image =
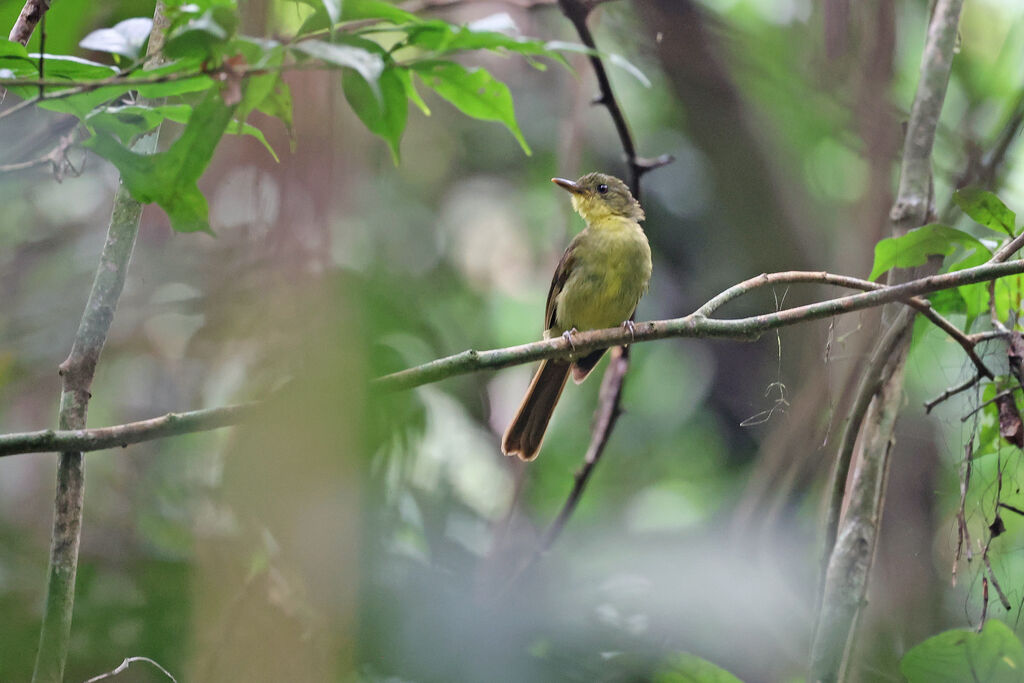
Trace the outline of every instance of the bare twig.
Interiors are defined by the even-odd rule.
[[[967,552],[967,561],[971,561],[973,556],[970,541],[970,536],[966,520],[966,495],[970,482],[973,464],[973,433],[965,446],[965,451],[963,471],[960,483],[960,499],[957,512],[958,534],[957,547],[954,557],[951,575],[951,583],[955,588],[957,581],[959,561],[966,546]]]
[[[975,386],[980,382],[982,375],[979,373],[966,380],[961,384],[954,387],[949,387],[936,397],[925,402],[924,405],[926,413],[930,413],[933,408],[952,397]]]
[[[0,457],[26,453],[75,451],[87,452],[119,447],[177,435],[213,430],[238,424],[248,419],[260,404],[254,403],[244,404],[179,413],[171,413],[147,420],[101,428],[60,430],[45,430],[0,435]]]
[[[497,369],[550,358],[568,357],[574,353],[585,353],[596,349],[668,338],[724,338],[749,341],[758,339],[763,333],[783,327],[874,307],[950,288],[1024,273],[1024,259],[1001,263],[991,263],[948,273],[927,276],[897,285],[745,318],[722,320],[691,314],[681,318],[636,323],[632,331],[621,327],[580,332],[573,336],[572,346],[563,337],[499,349],[483,351],[470,350],[378,378],[373,383],[380,390],[398,390],[411,388],[461,374],[487,369]],[[804,273],[796,270],[794,277],[803,277]]]
[[[1022,387],[1017,386],[997,393],[993,398],[984,402],[961,417],[961,422],[966,422],[972,416],[989,405],[1010,395]]]
[[[63,179],[65,172],[70,169],[76,175],[77,171],[73,166],[68,158],[68,152],[75,142],[77,134],[73,129],[71,132],[61,137],[57,145],[47,153],[38,158],[22,162],[0,165],[0,174],[23,172],[37,167],[50,165],[55,178],[58,182]]]
[[[590,61],[598,82],[599,94],[595,102],[604,105],[607,109],[612,119],[623,150],[628,168],[627,182],[634,197],[640,199],[640,178],[646,172],[671,163],[674,158],[670,155],[663,155],[654,159],[645,159],[638,157],[633,139],[618,101],[615,97],[602,59],[595,54],[591,54]],[[596,44],[587,23],[590,12],[601,2],[579,0],[558,0],[559,7],[575,28],[583,44],[592,50],[597,51]]]
[[[727,303],[757,287],[781,282],[792,283],[825,283],[865,291],[882,290],[886,285],[866,280],[822,272],[808,272],[798,275],[791,272],[788,273],[763,274],[729,288],[703,305],[696,313],[707,317]],[[995,377],[974,350],[975,343],[952,323],[936,312],[928,301],[919,297],[910,297],[904,303],[916,309],[960,345],[974,364],[980,375],[990,378]]]

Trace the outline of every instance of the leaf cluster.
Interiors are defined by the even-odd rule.
[[[295,69],[339,70],[344,95],[362,123],[387,143],[396,164],[399,160],[401,139],[407,123],[410,101],[427,116],[431,111],[417,89],[425,87],[469,117],[504,124],[528,155],[531,151],[518,125],[509,88],[481,66],[465,66],[454,58],[478,50],[523,56],[538,68],[546,68],[543,59],[567,66],[563,52],[586,51],[586,47],[523,37],[507,13],[461,26],[438,19],[424,19],[380,0],[301,0],[313,9],[296,35],[284,41],[240,35],[238,7],[233,0],[169,4],[170,24],[159,67],[146,68],[146,48],[153,21],[135,17],[88,34],[79,44],[83,48],[109,54],[114,66],[74,56],[30,53],[20,44],[0,40],[0,84],[19,97],[34,98],[38,107],[78,117],[86,132],[84,145],[116,165],[136,200],[156,203],[167,212],[175,231],[210,231],[206,202],[196,186],[223,134],[244,134],[256,138],[277,158],[263,131],[248,120],[253,111],[278,120],[292,133],[292,97],[282,74]],[[133,141],[168,121],[185,125],[179,139],[165,151],[147,158],[132,149]]]

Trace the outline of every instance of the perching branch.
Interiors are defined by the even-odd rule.
[[[121,447],[167,437],[212,430],[239,424],[247,420],[260,404],[256,403],[243,404],[179,413],[172,413],[142,421],[101,428],[60,430],[44,430],[0,435],[0,457],[26,453],[75,451],[86,452]]]
[[[63,382],[58,420],[60,430],[84,429],[93,377],[125,280],[139,225],[142,207],[122,185],[117,192],[105,242],[92,286],[69,356],[59,367]],[[68,652],[84,500],[84,457],[81,451],[70,450],[61,453],[58,465],[57,486],[45,608],[33,678],[34,683],[61,681]],[[154,65],[162,47],[166,22],[163,2],[158,0],[149,45],[150,64]],[[140,140],[134,147],[138,153],[152,153],[156,148],[158,129]]]
[[[483,352],[469,351],[376,379],[373,384],[379,389],[391,391],[410,388],[478,370],[495,369],[622,344],[672,337],[711,337],[752,340],[765,331],[827,316],[878,306],[892,300],[904,301],[913,308],[914,297],[901,297],[892,287],[827,273],[795,271],[762,275],[730,288],[712,299],[695,313],[680,319],[635,324],[635,336],[622,328],[584,332],[573,336],[574,351],[562,338]],[[260,403],[250,403],[166,415],[142,421],[100,428],[71,430],[48,430],[0,435],[0,457],[25,453],[67,450],[91,451],[124,446],[176,435],[205,431],[238,424],[246,420]],[[800,282],[825,283],[870,290],[877,297],[867,300],[858,294],[765,315],[733,320],[717,320],[699,316],[699,311],[718,309],[726,293],[730,301],[767,283],[788,284]],[[911,282],[901,286],[925,293],[953,287],[987,278],[1024,273],[1024,260],[1003,264],[994,272],[992,264]],[[586,481],[595,458],[593,450],[589,450],[573,490],[583,487],[578,480]],[[599,412],[598,423],[614,422],[613,413]],[[985,339],[972,337],[966,338],[972,345]],[[821,306],[827,306],[831,313],[821,313]]]
[[[990,263],[949,273],[928,276],[897,285],[885,286],[874,290],[750,317],[724,320],[704,317],[696,313],[676,319],[636,323],[632,331],[621,327],[581,332],[572,335],[572,343],[561,337],[506,348],[482,351],[470,350],[378,378],[373,383],[380,390],[403,390],[435,382],[454,376],[487,369],[498,369],[550,358],[564,358],[577,354],[581,355],[597,349],[667,338],[720,338],[753,341],[766,332],[788,326],[875,307],[892,302],[903,302],[912,297],[999,278],[1024,272],[1024,259],[1001,263]],[[828,273],[810,273],[820,279],[810,278],[808,272],[797,271],[760,276],[738,286],[750,291],[756,288],[758,281],[768,278],[778,283],[789,282],[827,281]]]

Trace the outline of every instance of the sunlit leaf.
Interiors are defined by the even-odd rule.
[[[976,222],[994,231],[1008,234],[1012,237],[1015,233],[1015,213],[1008,208],[994,193],[977,188],[962,188],[954,193],[953,198],[956,204],[971,218]]]
[[[984,681],[988,683],[1020,683],[1024,678],[1024,646],[1009,627],[997,620],[989,620],[980,634],[970,630],[950,630],[932,637],[910,650],[901,661],[900,670],[910,683],[961,683],[965,681]]]
[[[982,243],[969,234],[946,225],[936,223],[923,226],[910,231],[902,236],[880,240],[875,247],[875,260],[869,279],[874,280],[892,268],[897,267],[907,268],[924,264],[929,256],[936,255],[946,256],[952,253],[959,247],[964,247],[989,251]]]
[[[181,136],[165,151],[150,155],[136,154],[107,134],[100,133],[86,141],[85,145],[113,163],[120,171],[123,182],[136,200],[145,203],[156,203],[168,214],[173,228],[179,232],[210,231],[208,220],[208,205],[196,183],[206,168],[234,112],[234,108],[225,105],[218,92],[212,91],[193,111]]]
[[[139,17],[122,21],[110,28],[99,29],[90,33],[78,43],[81,48],[121,55],[133,59],[137,59],[141,56],[143,47],[150,33],[153,22],[151,18]]]
[[[411,65],[426,85],[467,115],[477,119],[502,122],[512,133],[526,154],[532,154],[516,121],[512,97],[507,86],[494,78],[483,68],[468,69],[454,62],[442,61],[426,61]]]
[[[350,44],[334,43],[318,40],[304,40],[291,45],[291,49],[334,65],[353,69],[368,83],[374,87],[384,69],[384,61],[381,55],[370,50]]]
[[[166,76],[169,80],[160,83],[142,84],[135,86],[140,96],[149,99],[155,99],[207,90],[215,84],[211,76],[203,74],[178,78],[178,76],[198,72],[201,67],[201,60],[195,59],[181,59],[154,69],[139,73],[138,77],[150,79]]]
[[[416,105],[424,115],[430,116],[431,112],[429,108],[416,89],[413,78],[408,70],[404,68],[397,68],[394,72],[401,80],[406,93],[406,97]]]
[[[401,9],[392,4],[378,0],[343,0],[341,18],[346,21],[372,19],[381,19],[395,24],[408,23],[415,23],[421,21],[415,14]]]

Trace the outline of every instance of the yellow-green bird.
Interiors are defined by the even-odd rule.
[[[608,328],[628,323],[642,295],[646,292],[652,269],[651,251],[645,234],[639,223],[644,219],[644,212],[623,181],[613,176],[591,172],[575,182],[561,178],[552,178],[553,182],[571,193],[573,206],[588,225],[570,243],[555,270],[546,304],[544,337],[549,338],[577,331]],[[535,375],[524,399],[502,440],[502,452],[529,461],[537,456],[550,418],[571,372],[576,383],[582,382],[602,357],[604,349],[573,359],[554,359],[543,361]]]

